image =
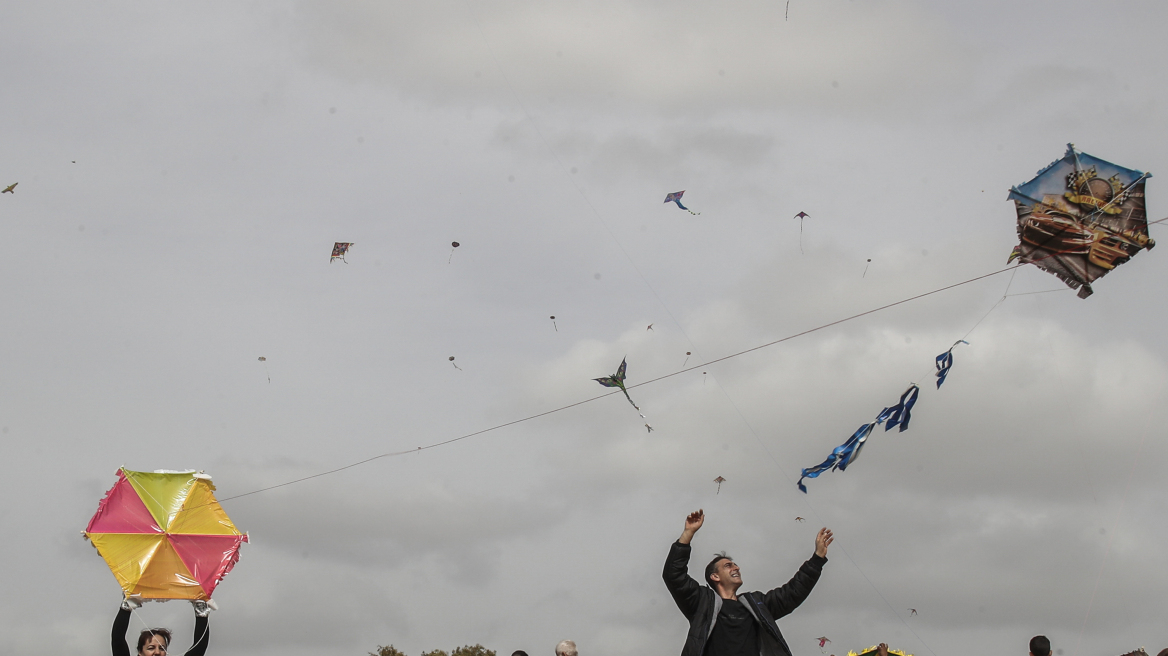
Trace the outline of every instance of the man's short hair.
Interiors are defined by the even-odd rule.
[[[1050,656],[1051,650],[1049,639],[1043,635],[1037,635],[1032,638],[1029,643],[1029,651],[1034,656]]]
[[[513,652],[511,656],[528,656],[527,652],[520,650],[516,650],[518,651]]]
[[[734,560],[724,552],[718,552],[705,568],[705,579],[708,585],[713,586],[713,582],[710,577],[716,572],[717,564],[722,560]],[[1035,655],[1039,656],[1043,655]]]
[[[557,656],[578,656],[576,645],[572,640],[562,640],[556,647],[555,652]]]

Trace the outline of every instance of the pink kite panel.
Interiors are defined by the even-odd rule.
[[[99,507],[86,529],[87,533],[114,533],[155,534],[163,532],[123,472],[118,470],[119,479],[100,502]]]
[[[168,539],[181,559],[209,597],[213,594],[215,588],[223,577],[229,572],[239,559],[239,549],[241,544],[247,540],[246,535],[199,535],[169,535]]]

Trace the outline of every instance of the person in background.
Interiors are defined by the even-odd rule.
[[[570,640],[563,640],[556,646],[555,651],[556,656],[578,656],[576,644]]]
[[[1049,639],[1043,635],[1037,635],[1032,638],[1029,643],[1029,652],[1030,656],[1051,656],[1051,648]]]

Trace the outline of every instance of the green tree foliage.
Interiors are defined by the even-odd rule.
[[[421,656],[448,656],[447,652],[440,650],[435,650],[427,652],[422,652]]]
[[[496,656],[496,652],[492,650],[488,650],[480,644],[477,644],[473,646],[464,646],[453,650],[450,656]]]
[[[391,645],[389,646],[381,646],[379,645],[374,652],[369,652],[369,656],[406,656],[405,654]]]

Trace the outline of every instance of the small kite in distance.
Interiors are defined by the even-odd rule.
[[[455,241],[454,240],[451,244],[452,246],[452,250],[449,257],[448,258],[448,264],[450,264],[455,249],[456,249],[460,246],[459,242]]]
[[[460,367],[454,362],[455,360],[455,356],[449,356],[448,360],[450,361],[455,368],[461,371],[462,371]]]
[[[620,388],[631,405],[640,413],[640,408],[631,400],[624,383],[626,376],[627,363],[626,359],[622,359],[622,362],[616,373],[611,376],[601,378],[593,379],[603,386]]]
[[[556,326],[555,320],[555,316],[551,314],[550,319],[551,319],[553,323],[553,327],[554,327],[556,332],[558,332],[558,326]]]
[[[2,192],[1,190],[0,193],[10,193],[14,195],[14,190],[18,183],[13,183],[5,188]]]
[[[717,483],[717,490],[716,494],[720,494],[720,488],[721,484],[727,480],[723,477],[722,476],[718,476],[713,482]]]
[[[257,361],[264,363],[265,372],[270,385],[270,374],[267,370],[267,366],[266,364],[267,358],[264,356],[259,356]]]
[[[644,424],[647,429],[648,434],[649,433],[653,432],[654,429],[653,428],[650,424],[646,423]]]
[[[792,218],[798,218],[800,222],[799,227],[799,241],[800,251],[803,255],[803,249],[801,240],[803,231],[803,219],[811,217],[801,210],[800,212]]]
[[[683,368],[684,368],[689,358],[692,354],[691,352],[687,351],[686,354],[686,358],[684,362],[683,360]]]
[[[330,263],[336,259],[342,259],[343,262],[348,263],[344,256],[354,243],[348,242],[335,242],[332,251],[330,259]]]
[[[649,331],[653,330],[653,325],[652,323],[647,326],[647,331]]]
[[[825,645],[826,644],[831,642],[828,638],[824,637],[820,637],[815,639],[819,641],[819,647],[822,649]]]
[[[694,215],[698,215],[701,213],[697,213],[690,210],[682,204],[681,199],[686,190],[684,190],[667,194],[664,203],[674,202],[680,208]]]
[[[802,516],[797,516],[795,519],[796,522],[804,522],[806,521],[805,518],[801,517]]]
[[[862,275],[862,279],[866,277],[866,272],[868,269],[872,260],[870,259],[872,258],[868,258],[867,261],[864,271]]]
[[[918,613],[916,609],[914,608],[910,608],[906,610],[910,610],[910,616],[916,616]]]

